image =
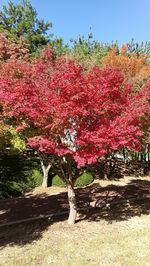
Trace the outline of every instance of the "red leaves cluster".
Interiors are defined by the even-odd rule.
[[[92,68],[88,73],[85,73],[80,65],[73,61],[67,61],[63,58],[55,59],[51,51],[46,50],[44,55],[39,59],[31,63],[19,63],[15,67],[15,71],[20,75],[9,75],[9,79],[3,74],[0,80],[1,88],[0,95],[1,101],[5,100],[4,109],[4,113],[16,117],[19,122],[19,131],[25,127],[34,127],[35,131],[35,136],[28,140],[29,145],[40,150],[40,152],[55,154],[62,156],[70,153],[80,166],[93,163],[100,157],[112,150],[117,150],[123,147],[135,150],[140,149],[140,139],[142,135],[140,122],[140,118],[145,111],[143,108],[139,113],[136,109],[137,100],[140,96],[146,109],[147,103],[147,95],[145,101],[144,94],[136,96],[132,94],[131,87],[125,84],[122,76],[119,71],[115,71],[110,69],[101,69],[97,67]],[[150,86],[148,83],[147,90],[148,96]]]

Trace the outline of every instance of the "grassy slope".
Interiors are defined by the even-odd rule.
[[[5,247],[1,245],[0,260],[0,265],[14,266],[39,265],[43,266],[52,265],[59,266],[94,265],[96,266],[100,265],[110,266],[137,266],[135,265],[144,266],[149,265],[150,253],[149,254],[150,246],[150,222],[149,224],[150,215],[143,215],[140,217],[134,217],[127,221],[108,223],[102,219],[100,222],[92,222],[82,221],[78,223],[73,227],[68,226],[66,221],[64,222],[56,222],[45,228],[38,239],[28,243],[29,235],[34,234],[34,240],[37,233],[39,224],[44,227],[44,221],[40,221],[29,224],[11,227],[1,230],[1,243],[5,243]]]
[[[67,217],[64,217],[64,221],[55,221],[41,220],[23,224],[0,228],[0,266],[33,266],[37,265],[46,266],[52,265],[59,266],[74,266],[78,265],[97,266],[150,266],[150,220],[149,207],[143,204],[135,205],[134,204],[128,208],[146,208],[145,212],[139,211],[139,216],[134,216],[130,219],[117,222],[111,218],[109,224],[105,218],[105,211],[101,218],[97,222],[88,220],[81,220],[72,227],[68,226],[66,221]],[[123,179],[115,181],[100,181],[100,185],[103,187],[110,185],[110,184],[123,186],[127,185],[134,177],[127,177]],[[53,187],[46,190],[47,193],[53,194],[67,190],[64,188],[59,188]],[[33,191],[33,195],[37,195],[44,192],[37,188]],[[115,205],[113,211],[119,215],[120,211],[119,206]],[[145,185],[148,189],[147,193],[149,194],[149,183],[146,182]],[[146,180],[150,179],[148,176]],[[82,219],[84,217],[78,217]]]

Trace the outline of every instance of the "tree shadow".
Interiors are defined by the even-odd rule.
[[[109,185],[105,187],[95,187],[87,197],[87,202],[89,202],[89,208],[80,212],[80,216],[79,221],[82,220],[95,221],[99,221],[103,219],[109,222],[127,220],[135,216],[139,216],[143,214],[150,214],[150,181],[146,180],[131,180],[129,184],[123,186],[115,185]],[[88,191],[82,192],[82,198],[84,192],[86,197],[88,195]],[[91,206],[95,208],[90,208]]]
[[[135,216],[139,216],[143,214],[149,214],[150,210],[150,181],[146,180],[131,180],[131,182],[123,186],[115,185],[110,185],[103,187],[97,184],[93,184],[85,188],[80,188],[76,189],[79,217],[77,222],[84,220],[90,222],[95,221],[99,221],[103,219],[110,223],[114,221],[120,221],[127,220]],[[2,248],[7,245],[24,245],[33,241],[41,238],[44,231],[55,222],[67,220],[68,204],[67,193],[62,193],[55,195],[49,195],[45,193],[40,195],[1,200],[0,203],[0,223],[3,224],[8,222],[12,222],[17,220],[36,217],[42,215],[47,215],[61,212],[65,212],[67,213],[50,219],[42,219],[25,223],[22,223],[15,225],[0,227],[0,247]]]
[[[54,213],[68,210],[67,194],[66,193],[62,193],[54,195],[49,195],[45,193],[43,193],[43,194],[30,196],[7,199],[1,200],[0,203],[0,222],[1,224],[5,224],[9,222],[13,222],[19,220],[27,219],[37,217],[43,215],[47,215],[51,213]]]
[[[7,245],[12,246],[16,245],[23,246],[27,244],[29,244],[42,238],[43,234],[44,231],[48,230],[49,226],[56,222],[60,222],[65,220],[67,219],[67,215],[64,214],[58,218],[59,217],[50,218],[52,219],[46,218],[42,218],[37,220],[31,221],[25,222],[27,223],[22,223],[15,225],[8,226],[1,228],[0,229],[0,250],[1,250],[7,246]]]
[[[29,221],[25,222],[25,221],[21,222],[21,223],[3,226],[0,226],[0,245],[1,249],[8,245],[24,245],[32,242],[41,238],[44,231],[51,225],[55,222],[67,220],[68,213],[67,193],[62,193],[59,195],[48,195],[45,193],[39,195],[26,197],[22,197],[11,199],[5,199],[0,201],[0,224],[3,225],[20,220],[31,219],[36,219]],[[57,213],[62,211],[67,213],[57,216],[55,216],[49,219],[48,217],[45,218],[41,216],[47,216],[52,213],[52,214]],[[36,220],[37,216],[40,218]]]

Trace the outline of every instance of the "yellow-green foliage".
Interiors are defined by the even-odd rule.
[[[21,134],[20,136],[19,133],[18,134],[13,126],[4,126],[4,124],[0,124],[0,148],[1,150],[5,150],[6,148],[10,148],[12,150],[18,151],[20,152],[24,150],[25,150],[26,147],[24,139],[21,138]]]
[[[10,145],[11,143],[12,148],[16,149],[14,150],[23,151],[26,147],[25,142],[16,131],[13,127],[10,127],[8,131],[10,132],[11,136],[10,141]]]

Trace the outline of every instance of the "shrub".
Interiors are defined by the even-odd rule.
[[[94,179],[92,173],[88,172],[86,172],[84,173],[78,177],[75,183],[76,188],[77,187],[80,187],[85,186],[93,182]]]
[[[93,178],[94,180],[92,173],[88,172],[86,172],[84,173],[78,177],[75,183],[75,187],[82,187],[87,185],[93,182]],[[55,175],[52,179],[52,185],[64,187],[62,186],[65,186],[65,182],[57,175]]]
[[[25,193],[26,192],[30,191],[35,187],[41,185],[42,181],[42,176],[40,172],[40,168],[38,160],[34,158],[26,158],[25,156],[17,155],[5,155],[0,157],[0,198],[6,198],[10,197],[19,196]]]
[[[22,193],[21,189],[17,183],[12,181],[13,182],[8,182],[6,183],[0,182],[0,198],[7,198],[15,196],[20,196]]]
[[[55,175],[52,179],[52,183],[50,184],[57,186],[64,187],[65,186],[65,182],[61,179],[63,178],[61,178],[57,175]]]
[[[43,178],[43,177],[40,171],[36,169],[35,168],[32,172],[31,178],[29,178],[29,180],[31,183],[32,185],[33,183],[33,187],[40,186],[42,184]]]
[[[28,173],[28,177],[25,178],[27,179],[15,181],[1,181],[0,184],[0,198],[4,198],[15,197],[20,196],[26,192],[30,191],[37,186],[41,185],[43,179],[41,174],[39,170],[35,169],[33,171],[29,171]]]

